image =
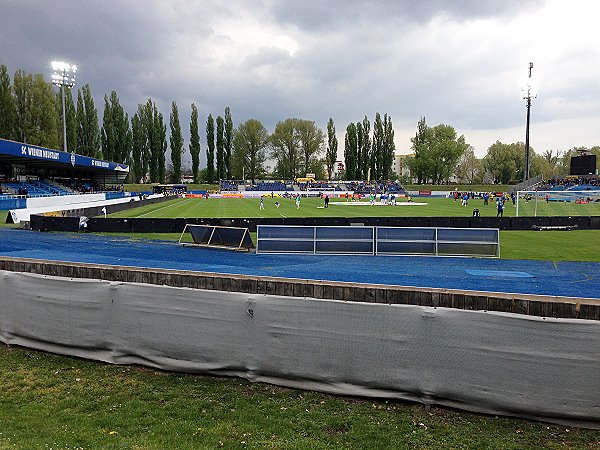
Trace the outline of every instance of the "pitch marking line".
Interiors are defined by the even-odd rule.
[[[184,199],[179,199],[181,200],[177,202],[169,205],[163,206],[154,210],[148,212],[138,216],[136,217],[143,217],[161,210],[175,206],[184,201],[186,200]]]

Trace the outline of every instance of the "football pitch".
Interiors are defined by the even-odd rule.
[[[412,202],[402,202],[394,206],[382,205],[378,202],[371,206],[368,201],[354,202],[343,199],[331,199],[329,207],[325,208],[322,200],[318,198],[302,198],[298,209],[293,199],[265,197],[264,202],[264,210],[260,210],[260,198],[213,198],[205,199],[195,198],[177,199],[111,214],[109,217],[120,218],[260,218],[367,217],[468,217],[473,215],[473,209],[479,209],[481,216],[496,216],[497,211],[495,204],[483,205],[483,200],[470,200],[467,207],[462,207],[460,202],[445,198],[417,198]],[[505,207],[504,216],[515,216],[515,208],[512,204]],[[276,207],[278,201],[280,206]]]
[[[482,217],[495,217],[497,213],[496,205],[492,200],[485,206],[482,199],[471,199],[466,207],[461,206],[461,202],[450,198],[428,197],[415,198],[412,202],[400,202],[394,206],[381,204],[377,201],[373,206],[366,201],[355,202],[332,198],[328,208],[324,207],[323,199],[315,198],[302,198],[298,209],[293,199],[264,197],[264,209],[260,208],[260,198],[213,198],[205,199],[195,198],[177,199],[111,214],[115,218],[133,218],[137,217],[154,218],[245,218],[351,217],[469,217],[473,215],[473,210],[477,208]],[[576,204],[572,202],[538,202],[537,206],[532,202],[521,201],[519,216],[600,216],[600,202],[585,204]],[[504,209],[504,217],[515,217],[517,208],[510,202],[506,202]]]

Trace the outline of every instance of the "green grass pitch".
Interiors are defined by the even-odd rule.
[[[264,210],[260,210],[260,198],[209,198],[208,200],[196,198],[183,199],[179,198],[158,204],[151,205],[111,214],[110,217],[123,218],[145,217],[150,218],[209,218],[213,217],[228,218],[330,217],[421,217],[426,216],[459,217],[472,216],[474,208],[479,209],[481,216],[496,216],[496,206],[491,202],[488,206],[483,206],[483,200],[470,200],[467,207],[463,207],[452,199],[442,198],[418,198],[406,205],[386,206],[377,203],[372,207],[367,201],[357,202],[348,202],[344,199],[332,199],[328,208],[324,208],[323,201],[318,198],[302,198],[298,210],[293,199],[267,197],[264,201]],[[504,213],[506,217],[515,215],[515,207],[511,204],[506,206]],[[280,208],[274,205],[279,200]]]

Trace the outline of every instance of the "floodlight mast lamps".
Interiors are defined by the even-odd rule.
[[[65,97],[65,88],[71,88],[74,86],[75,78],[78,66],[63,62],[55,61],[52,64],[53,71],[52,78],[52,83],[57,86],[59,86],[61,90],[62,104],[63,128],[63,148],[64,152],[68,152],[67,145],[66,118]]]
[[[524,178],[525,182],[529,177],[529,170],[530,160],[529,156],[530,150],[529,140],[530,122],[530,118],[531,102],[532,98],[536,98],[536,94],[533,89],[532,82],[532,72],[533,64],[531,61],[529,64],[529,73],[527,85],[526,90],[522,91],[522,99],[526,101],[527,114],[526,117],[526,128],[525,145]]]

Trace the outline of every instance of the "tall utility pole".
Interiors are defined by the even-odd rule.
[[[536,98],[536,94],[533,91],[531,79],[532,77],[532,72],[533,64],[531,61],[529,64],[529,72],[527,85],[527,89],[523,92],[522,99],[526,101],[527,114],[526,119],[526,127],[525,146],[524,181],[529,180],[529,151],[530,147],[529,142],[530,116],[531,102],[532,98]]]
[[[68,152],[67,145],[66,118],[65,97],[65,88],[72,88],[74,85],[77,66],[68,63],[55,61],[52,64],[53,71],[52,79],[52,83],[60,87],[61,91],[62,103],[63,129],[63,151]]]

